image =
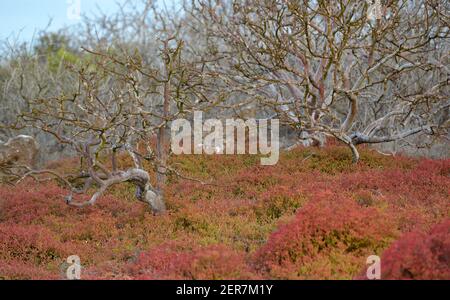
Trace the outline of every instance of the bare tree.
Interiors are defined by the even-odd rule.
[[[59,174],[52,170],[37,170],[27,167],[22,168],[22,172],[15,174],[15,182],[19,182],[28,176],[32,176],[39,180],[47,180],[52,176],[68,186],[70,193],[66,198],[68,204],[80,207],[93,204],[110,188],[118,183],[130,182],[136,186],[136,198],[148,204],[155,213],[165,212],[164,189],[167,175],[171,172],[178,176],[183,176],[168,165],[169,154],[167,125],[174,119],[191,114],[198,109],[204,110],[217,104],[221,98],[218,94],[210,98],[214,71],[208,66],[217,59],[212,54],[194,52],[181,34],[182,24],[161,13],[153,11],[157,26],[150,29],[154,37],[147,51],[153,51],[152,56],[145,56],[132,41],[111,41],[105,44],[100,43],[94,48],[85,47],[79,61],[72,63],[65,62],[61,66],[56,80],[52,81],[39,59],[26,59],[15,70],[16,75],[9,86],[17,91],[23,103],[16,120],[2,126],[19,130],[30,128],[52,135],[60,144],[70,147],[80,158],[78,174]],[[127,170],[118,168],[117,157],[122,153],[129,155],[135,165]],[[74,195],[87,193],[92,189],[96,190],[89,201],[80,203],[74,199]],[[150,163],[154,168],[156,175],[156,186],[152,186],[149,173],[144,167],[144,162]],[[147,5],[143,13],[148,14]],[[156,144],[151,142],[156,136]]]
[[[205,27],[210,38],[222,46],[220,50],[229,57],[223,73],[227,75],[229,84],[240,89],[251,98],[270,108],[277,116],[300,131],[300,140],[305,145],[324,145],[326,136],[333,136],[351,148],[355,163],[360,159],[356,145],[381,143],[403,139],[414,134],[423,133],[431,135],[448,134],[448,109],[449,105],[448,70],[449,1],[377,1],[376,15],[372,6],[364,1],[351,0],[341,1],[259,1],[255,0],[215,1],[204,1],[200,0],[186,6],[199,25]],[[439,121],[437,115],[445,116]]]
[[[323,145],[328,137],[334,137],[346,144],[352,151],[355,163],[359,160],[358,145],[382,143],[399,140],[421,133],[435,136],[448,135],[449,90],[448,85],[448,3],[444,1],[378,1],[373,4],[355,0],[337,1],[259,1],[255,0],[211,1],[198,0],[184,3],[182,11],[155,8],[153,1],[142,1],[138,5],[129,0],[113,17],[102,14],[92,19],[86,18],[84,28],[77,34],[84,45],[70,60],[63,54],[56,64],[26,51],[10,56],[6,76],[2,79],[3,99],[8,99],[9,112],[0,118],[0,129],[4,131],[19,130],[53,137],[57,144],[69,149],[81,159],[76,174],[59,174],[53,170],[41,170],[28,165],[19,165],[8,169],[10,181],[19,182],[30,176],[38,180],[58,179],[71,190],[66,200],[69,205],[80,206],[92,205],[110,188],[119,183],[130,182],[136,186],[136,198],[148,204],[154,212],[165,212],[164,188],[168,174],[182,175],[170,166],[167,127],[176,118],[189,118],[196,110],[220,112],[230,110],[236,113],[255,102],[268,117],[277,117],[299,131],[299,141],[305,145]],[[120,169],[118,155],[129,155],[134,163],[129,169]],[[80,203],[74,195],[95,192],[89,201]],[[154,182],[145,166],[151,165],[156,175]]]

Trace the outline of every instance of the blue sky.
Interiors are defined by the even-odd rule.
[[[70,17],[72,11],[69,7],[76,7],[70,4],[79,1],[81,13],[85,13],[89,14],[98,12],[98,7],[106,13],[112,13],[116,11],[118,3],[125,2],[122,0],[0,0],[0,40],[7,38],[17,38],[21,41],[30,41],[36,31],[47,27],[50,19],[52,19],[52,26],[48,29],[55,30],[67,25],[76,25],[78,21]],[[174,0],[164,0],[171,3]]]

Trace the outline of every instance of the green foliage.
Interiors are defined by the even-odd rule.
[[[54,53],[52,52],[47,55],[47,61],[51,72],[56,73],[59,68],[65,64],[71,64],[73,65],[79,62],[79,57],[75,54],[63,48],[60,49],[59,49]]]
[[[61,32],[53,32],[51,33],[45,33],[40,35],[34,47],[34,53],[38,55],[39,58],[44,58],[51,72],[55,73],[63,66],[67,63],[72,64],[79,62],[80,58],[77,50],[71,46],[71,37]]]

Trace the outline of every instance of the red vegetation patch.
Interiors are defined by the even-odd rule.
[[[389,250],[382,269],[388,278],[411,273],[414,279],[424,276],[450,279],[447,269],[433,268],[438,272],[429,275],[425,267],[440,261],[448,247],[448,238],[442,245],[419,232],[425,232],[449,217],[450,160],[429,160],[382,156],[366,149],[361,151],[362,161],[358,166],[351,165],[351,155],[345,147],[332,146],[325,149],[298,149],[281,155],[279,164],[269,167],[261,166],[259,158],[250,156],[176,156],[174,162],[183,175],[213,183],[207,186],[171,176],[166,191],[169,212],[161,216],[154,216],[149,208],[134,199],[134,186],[126,184],[116,186],[93,207],[80,209],[69,207],[64,203],[65,189],[54,183],[40,184],[30,181],[15,187],[0,185],[0,279],[46,279],[63,278],[66,257],[77,254],[81,259],[83,279],[123,279],[146,278],[169,279],[232,279],[265,278],[351,279],[359,274],[369,255],[380,254],[396,239],[403,234],[414,231],[406,242],[399,241]],[[68,160],[53,164],[55,169],[74,169],[74,161]],[[433,236],[444,236],[448,231],[435,229]],[[119,164],[126,166],[132,162],[120,159]],[[410,266],[419,260],[418,270]],[[402,250],[409,255],[401,257]]]
[[[382,279],[396,279],[394,280],[408,279],[437,280],[435,279],[448,280],[450,277],[450,219],[433,228],[429,233],[419,232],[412,232],[405,235],[384,252],[381,259]]]
[[[22,225],[4,224],[0,223],[0,278],[7,279],[21,279],[58,278],[59,272],[53,273],[46,270],[48,267],[56,269],[58,261],[62,261],[69,255],[66,246],[56,240],[54,235],[47,229],[41,226],[31,225]],[[41,268],[36,267],[38,264]]]
[[[195,246],[191,249],[186,249],[186,246],[181,246],[174,243],[167,243],[151,250],[140,254],[137,259],[137,261],[129,266],[128,270],[133,278],[142,279],[173,279],[196,280],[256,279],[255,278],[245,261],[245,253],[240,253],[224,245],[214,245],[206,247]]]
[[[41,221],[45,217],[52,214],[63,215],[67,213],[70,208],[64,203],[64,190],[54,184],[45,184],[38,186],[33,183],[28,183],[16,188],[0,187],[0,221],[5,221],[13,223],[30,224]]]
[[[83,264],[99,264],[104,260],[118,254],[126,256],[130,251],[122,250],[115,254],[113,252],[116,246],[120,232],[117,227],[136,221],[136,206],[141,212],[143,207],[136,203],[129,203],[115,199],[109,196],[103,198],[96,207],[81,209],[75,209],[66,205],[63,198],[68,192],[54,184],[45,184],[39,185],[31,181],[16,188],[12,188],[4,186],[0,186],[0,278],[11,279],[38,279],[63,278],[65,271],[60,269],[68,256],[76,254],[83,258]]]
[[[448,173],[450,170],[450,161],[438,161],[424,160],[415,167],[409,170],[393,169],[366,170],[351,173],[341,178],[341,184],[342,188],[346,187],[351,190],[362,189],[390,193],[398,197],[391,197],[387,200],[395,201],[400,196],[407,199],[409,204],[420,204],[418,205],[428,204],[432,205],[436,202],[444,200],[443,196],[449,196],[449,182]]]
[[[300,209],[292,222],[281,226],[278,230],[271,235],[268,242],[256,255],[257,262],[270,277],[283,278],[342,278],[352,267],[357,269],[360,258],[380,251],[394,234],[392,225],[386,215],[374,208],[367,208],[359,206],[354,200],[343,197],[331,192],[321,192],[316,195],[315,199]],[[312,268],[321,268],[312,273]]]
[[[0,260],[0,279],[3,280],[56,280],[63,279],[62,274],[55,272],[36,267],[35,265],[29,263],[25,263],[15,260],[14,261]]]

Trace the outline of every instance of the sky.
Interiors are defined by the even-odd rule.
[[[90,14],[97,12],[99,7],[104,13],[114,13],[117,9],[117,3],[125,2],[122,0],[0,0],[0,40],[5,40],[6,38],[15,39],[22,41],[31,41],[35,33],[40,30],[46,29],[50,19],[53,19],[49,30],[56,30],[68,25],[76,26],[79,21],[76,17],[78,12]]]

